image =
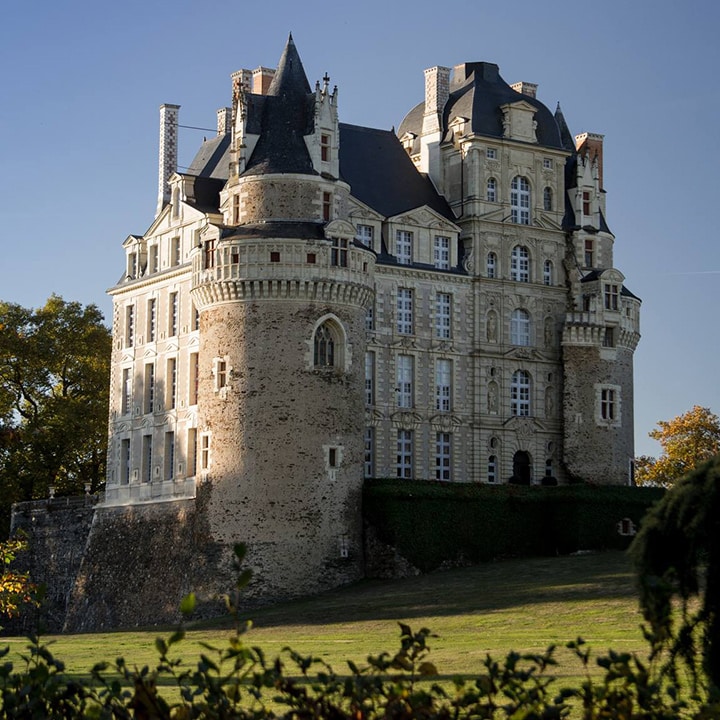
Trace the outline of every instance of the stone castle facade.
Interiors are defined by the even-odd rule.
[[[88,599],[115,592],[103,578],[103,554],[117,552],[108,533],[153,552],[166,542],[159,529],[188,521],[194,543],[207,549],[201,569],[181,568],[185,583],[163,581],[160,562],[146,579],[177,594],[199,586],[219,591],[228,586],[233,542],[247,541],[259,596],[283,597],[312,592],[363,576],[360,494],[364,477],[397,477],[458,482],[554,484],[580,479],[595,483],[628,484],[633,454],[633,353],[638,341],[640,303],[613,264],[614,237],[606,222],[602,135],[588,133],[572,138],[559,107],[553,115],[536,97],[537,85],[505,83],[494,64],[481,62],[425,70],[425,99],[409,112],[395,132],[340,123],[338,88],[331,89],[327,75],[311,88],[291,37],[276,69],[241,70],[232,75],[232,106],[218,111],[217,135],[203,143],[187,172],[177,171],[178,105],[161,106],[159,198],[155,220],[144,235],[130,235],[124,243],[126,266],[111,293],[114,304],[108,476],[104,502],[98,507],[78,583],[74,627],[81,627]],[[95,625],[137,612],[127,597]]]

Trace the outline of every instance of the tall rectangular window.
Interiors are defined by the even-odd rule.
[[[414,403],[414,360],[413,356],[405,355],[398,355],[396,363],[396,384],[397,406],[401,408],[412,408]]]
[[[152,464],[153,458],[152,439],[152,435],[147,434],[142,436],[142,451],[141,474],[141,482],[148,483],[152,481]]]
[[[408,265],[412,263],[413,257],[413,233],[410,231],[397,230],[396,235],[396,255],[398,263]]]
[[[175,458],[175,436],[174,432],[170,431],[165,433],[165,445],[164,450],[165,454],[164,459],[164,476],[165,480],[171,480],[174,478]]]
[[[146,332],[147,338],[147,342],[155,342],[156,338],[156,323],[157,315],[156,300],[152,298],[147,301],[147,327]]]
[[[444,432],[437,432],[436,437],[435,470],[436,480],[449,481],[451,478],[451,434]]]
[[[365,400],[367,405],[374,405],[375,401],[375,353],[368,351],[365,356]]]
[[[320,140],[321,158],[321,162],[330,162],[330,135],[326,134],[321,134]]]
[[[366,427],[364,435],[364,478],[374,478],[374,461],[375,435],[373,427]]]
[[[373,226],[361,224],[356,226],[356,239],[367,247],[374,250],[374,230]]]
[[[583,215],[588,216],[591,214],[590,192],[586,191],[583,191],[582,196]]]
[[[181,242],[180,237],[175,237],[171,239],[171,266],[178,266],[181,262]]]
[[[221,358],[216,358],[214,362],[215,378],[215,390],[218,391],[227,386],[227,371],[228,369],[226,360]]]
[[[149,363],[145,365],[144,374],[144,412],[145,414],[153,412],[154,406],[155,378],[155,368],[153,363]]]
[[[446,412],[451,410],[452,388],[452,361],[447,359],[438,359],[436,362],[436,378],[435,387],[436,385],[435,400],[436,410]]]
[[[584,245],[584,266],[590,268],[594,267],[594,243],[593,239],[586,239]]]
[[[401,334],[413,334],[413,293],[412,289],[406,288],[399,288],[397,292],[397,331]]]
[[[331,259],[331,266],[347,267],[348,263],[348,240],[343,238],[332,238]]]
[[[323,192],[322,209],[322,214],[323,220],[328,221],[332,218],[332,193],[328,192]]]
[[[497,456],[492,455],[488,457],[487,478],[487,482],[491,483],[495,483],[497,479]]]
[[[412,479],[413,475],[413,430],[399,429],[397,432],[397,444],[396,473],[398,478]]]
[[[202,434],[200,440],[200,466],[201,470],[208,470],[210,465],[210,434]]]
[[[133,347],[135,330],[134,325],[134,305],[128,305],[125,309],[125,347]]]
[[[604,301],[605,309],[612,310],[618,310],[619,306],[619,286],[615,284],[604,284]]]
[[[189,357],[189,405],[196,405],[198,401],[199,369],[198,364],[199,357],[198,353],[191,353]]]
[[[435,268],[445,270],[450,269],[450,237],[435,236],[434,241],[434,264]]]
[[[156,243],[155,245],[151,245],[148,249],[149,255],[149,273],[155,273],[159,271],[159,247]]]
[[[365,324],[365,328],[367,331],[371,331],[375,329],[375,311],[374,304],[372,304],[366,309]]]
[[[177,395],[177,362],[176,358],[169,358],[167,362],[166,379],[166,408],[173,409],[176,407]]]
[[[125,367],[122,371],[122,391],[121,414],[126,415],[130,414],[132,410],[132,378],[131,369]]]
[[[232,224],[237,226],[240,222],[240,197],[238,193],[233,196],[232,207]]]
[[[601,400],[600,407],[602,420],[616,420],[616,394],[614,389],[606,389],[601,389]]]
[[[215,267],[215,239],[211,239],[204,242],[203,246],[204,268],[209,269]]]
[[[187,474],[191,477],[196,475],[197,471],[197,428],[190,428],[187,432]]]
[[[435,319],[435,337],[441,339],[449,339],[451,335],[452,305],[452,294],[437,292],[436,296]]]
[[[179,305],[179,297],[177,292],[173,292],[169,294],[168,303],[168,337],[176,336],[178,331]]]
[[[121,439],[120,458],[120,476],[119,480],[121,484],[128,485],[130,478],[130,469],[131,465],[130,460],[130,439]]]
[[[608,347],[610,348],[615,347],[615,335],[613,327],[605,327],[603,335],[603,347]]]

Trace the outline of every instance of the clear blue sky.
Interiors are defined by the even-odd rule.
[[[608,222],[616,237],[615,264],[626,276],[626,285],[642,299],[642,339],[636,355],[636,453],[656,455],[658,448],[646,435],[659,419],[668,419],[699,403],[720,413],[718,292],[720,288],[720,238],[711,210],[720,208],[718,174],[720,125],[719,52],[720,3],[716,0],[492,1],[460,0],[449,3],[363,0],[359,3],[274,0],[270,2],[49,0],[5,3],[0,13],[0,155],[3,171],[0,175],[0,299],[36,307],[54,292],[67,299],[100,305],[110,323],[110,303],[104,292],[123,272],[122,242],[129,233],[143,233],[153,219],[157,189],[158,106],[167,102],[181,105],[180,124],[215,128],[215,109],[230,104],[230,73],[242,67],[275,66],[291,30],[312,84],[327,71],[339,89],[341,121],[377,127],[394,127],[423,96],[423,69],[481,59],[497,63],[505,80],[538,82],[538,97],[553,110],[559,100],[571,130],[604,133]],[[202,139],[203,131],[182,130],[179,163],[187,165]]]

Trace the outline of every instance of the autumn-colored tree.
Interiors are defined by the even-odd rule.
[[[720,453],[720,419],[707,408],[696,405],[691,410],[668,421],[661,421],[657,423],[658,428],[650,432],[649,436],[660,443],[663,451],[658,459],[644,455],[636,459],[636,481],[640,484],[660,485],[668,487],[699,465]]]
[[[0,543],[0,618],[10,618],[17,617],[24,606],[37,605],[36,593],[37,588],[30,580],[28,573],[20,572],[11,568],[11,564],[16,558],[17,554],[26,549],[26,541],[21,538],[15,538],[10,540]]]
[[[97,306],[64,301],[54,294],[41,309],[28,309],[12,303],[0,302],[0,531],[8,529],[10,503],[47,496],[49,485],[55,486],[57,494],[82,493],[84,484],[89,482],[93,491],[103,482],[105,469],[111,335]]]

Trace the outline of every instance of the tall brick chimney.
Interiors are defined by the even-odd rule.
[[[585,157],[589,157],[592,163],[597,157],[599,186],[601,190],[604,188],[603,181],[603,149],[604,135],[595,133],[586,132],[575,136],[576,149],[579,155]]]
[[[451,69],[446,67],[437,66],[424,70],[425,78],[425,104],[422,131],[422,135],[441,131],[443,109],[449,97],[449,81]]]
[[[168,183],[170,176],[177,170],[178,154],[178,122],[180,105],[164,104],[160,106],[159,166],[158,181],[158,199],[156,215],[160,213],[165,205],[170,201],[170,194]]]
[[[217,132],[218,136],[223,136],[227,134],[231,131],[232,123],[232,108],[225,107],[217,110]]]
[[[252,92],[256,94],[266,95],[269,88],[276,70],[260,66],[252,71]]]

